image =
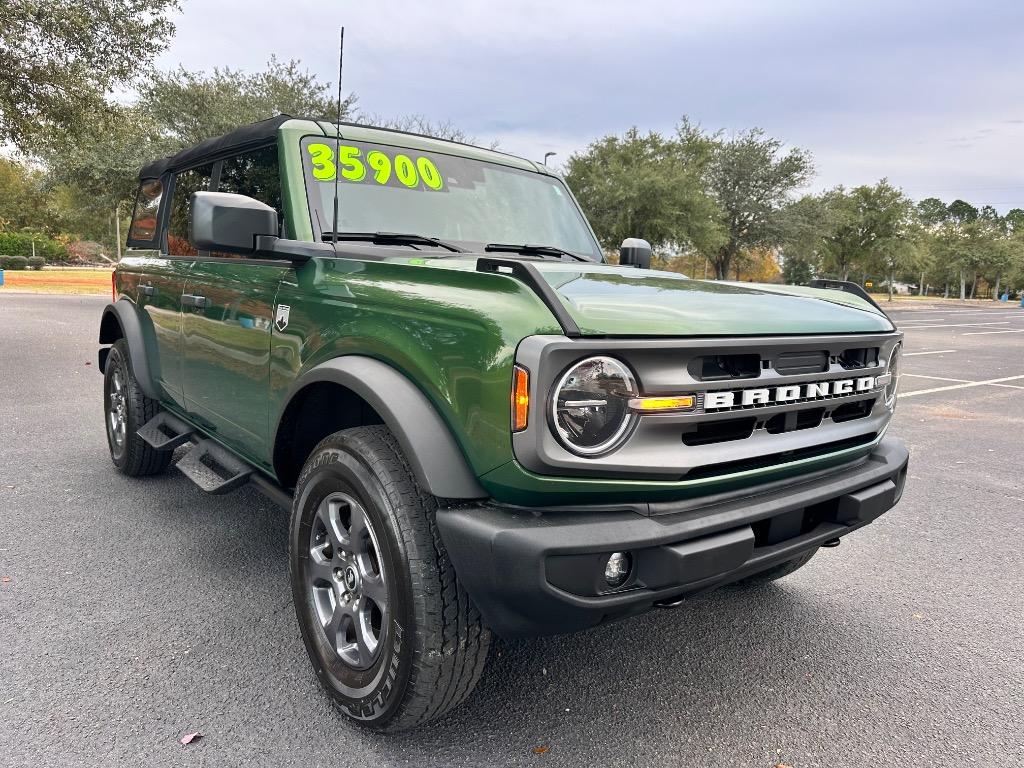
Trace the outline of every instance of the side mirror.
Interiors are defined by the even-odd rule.
[[[652,247],[647,241],[639,238],[626,238],[620,247],[620,265],[627,266],[632,266],[643,269],[649,269],[652,257]]]
[[[190,199],[189,241],[194,248],[200,251],[225,252],[252,255],[256,247],[256,237],[262,235],[278,236],[278,216],[274,208],[247,196],[232,193],[214,192],[195,192]]]

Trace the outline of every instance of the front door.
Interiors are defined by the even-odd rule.
[[[268,457],[268,406],[271,330],[274,321],[276,288],[291,264],[236,258],[208,258],[197,260],[189,274],[182,297],[185,407],[206,429],[226,444],[257,462]]]

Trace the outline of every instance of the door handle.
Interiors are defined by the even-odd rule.
[[[181,297],[181,302],[183,306],[190,306],[198,308],[204,308],[208,306],[208,303],[206,297],[200,295],[188,294],[183,294]]]
[[[155,287],[149,284],[139,284],[139,290],[140,294],[148,296],[154,296],[157,292]]]

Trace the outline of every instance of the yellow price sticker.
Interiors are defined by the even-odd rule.
[[[444,180],[437,166],[431,158],[424,156],[413,157],[400,152],[393,155],[377,149],[371,150],[363,154],[362,148],[351,145],[340,145],[336,156],[331,146],[323,143],[311,143],[306,146],[314,180],[327,182],[335,180],[340,168],[340,180],[351,182],[361,182],[371,179],[378,185],[398,184],[410,189],[443,190]]]

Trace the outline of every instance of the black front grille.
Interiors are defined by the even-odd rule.
[[[847,403],[840,406],[833,411],[831,417],[833,421],[839,423],[867,417],[871,413],[875,400],[862,400],[857,402]]]
[[[683,443],[688,446],[698,446],[749,438],[752,434],[757,422],[757,417],[746,417],[742,418],[700,423],[691,431],[683,433],[682,438]]]
[[[765,468],[792,461],[814,457],[846,449],[867,445],[875,440],[877,433],[868,434],[791,451],[780,452],[742,460],[705,465],[694,469],[685,475],[685,479],[698,479],[714,477],[719,475]]]
[[[756,378],[760,376],[762,365],[760,355],[756,354],[732,354],[730,355],[718,355],[695,358],[690,365],[690,373],[696,379],[702,381],[717,381],[735,379],[745,379]]]
[[[855,348],[845,350],[836,357],[837,361],[841,367],[847,370],[861,369],[867,367],[874,367],[878,365],[879,351],[879,347],[870,347],[868,348]]]
[[[815,408],[798,411],[778,414],[767,420],[764,427],[769,434],[779,434],[803,429],[814,428],[820,425],[825,413],[825,408]]]
[[[826,372],[829,367],[829,355],[827,351],[807,351],[784,353],[779,355],[774,364],[775,371],[783,375],[800,375]]]

